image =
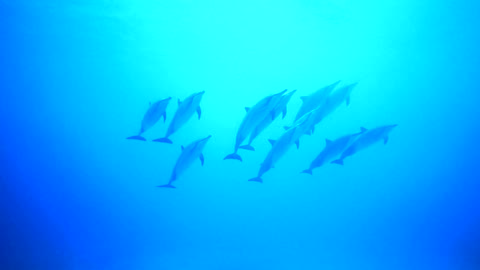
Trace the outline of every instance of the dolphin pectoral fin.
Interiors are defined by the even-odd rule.
[[[201,109],[199,105],[196,110],[196,111],[198,115],[198,119],[200,119],[201,115]]]
[[[270,139],[268,140],[272,146],[275,144],[276,140]]]
[[[315,128],[315,126],[313,126],[312,125],[311,134],[314,134]]]
[[[330,163],[335,164],[343,165],[343,159],[338,159],[336,160],[335,160]]]
[[[361,133],[368,131],[367,130],[366,128],[362,127],[361,128]]]
[[[166,110],[162,115],[164,119],[164,124],[166,121],[166,116],[167,118],[166,112]]]
[[[234,153],[227,155],[224,159],[224,160],[229,159],[235,159],[241,161],[242,161],[242,160],[241,156],[235,153]]]
[[[350,102],[350,97],[349,95],[346,99],[346,106],[349,106]]]
[[[177,188],[170,183],[167,184],[163,185],[156,186],[158,187],[167,188]]]
[[[204,157],[202,152],[199,157],[199,158],[201,162],[202,167],[204,164]]]
[[[138,140],[145,141],[147,140],[143,137],[139,135],[135,135],[137,136],[131,136],[126,138],[126,139],[133,140]]]
[[[275,120],[275,112],[273,109],[270,113],[271,119],[274,120]]]
[[[184,146],[182,144],[181,146],[181,150],[183,151],[184,150]]]
[[[157,142],[172,144],[173,142],[169,139],[165,137],[166,138],[159,138],[152,141]]]
[[[297,149],[299,149],[299,140],[298,138],[295,142]]]
[[[251,151],[255,151],[254,147],[253,147],[250,145],[241,145],[243,146],[239,146],[239,148]]]
[[[388,144],[387,143],[389,139],[389,137],[387,136],[385,137],[384,138],[384,144]]]
[[[247,181],[252,181],[256,182],[263,183],[263,180],[259,177],[254,177],[256,178],[252,178]]]
[[[304,170],[300,173],[306,173],[312,175],[312,169],[307,169],[305,170]]]
[[[287,113],[287,108],[285,107],[282,111],[282,119],[284,119]]]

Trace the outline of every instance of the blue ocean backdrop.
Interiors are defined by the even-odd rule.
[[[68,270],[127,269],[424,269],[480,270],[480,183],[479,28],[479,2],[466,0],[414,1],[293,0],[265,1],[122,0],[46,1],[0,0],[0,165],[0,269],[64,269]],[[303,101],[299,98],[340,80],[342,85],[357,83],[348,106],[342,105],[317,126],[313,135],[301,137],[298,151],[294,145],[263,178],[263,183],[247,181],[255,176],[271,147],[267,139],[278,139],[292,122]],[[278,117],[253,143],[255,151],[238,150],[244,162],[223,159],[233,151],[236,133],[246,113],[244,108],[285,89],[297,90],[288,104],[286,118]],[[326,145],[325,140],[393,123],[398,125],[390,134],[388,144],[380,142],[346,159],[344,165],[326,164],[311,174],[300,174]],[[163,137],[180,101],[199,91],[206,91],[201,101],[201,119],[195,115],[171,137],[173,145],[151,141]],[[183,146],[211,135],[203,151],[206,163],[194,162],[175,182],[176,189],[156,187],[167,183]],[[172,96],[163,119],[143,134],[147,141],[125,139],[137,133],[149,104]]]

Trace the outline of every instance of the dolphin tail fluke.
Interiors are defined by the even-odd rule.
[[[343,165],[344,163],[343,164],[343,159],[338,159],[336,160],[335,160],[330,163],[335,164]]]
[[[305,170],[304,170],[300,173],[306,173],[312,175],[312,169],[307,169]]]
[[[161,185],[160,185],[156,187],[167,188],[177,188],[170,183],[169,184]]]
[[[173,142],[169,139],[165,137],[166,138],[159,138],[152,141],[157,142],[172,144]]]
[[[131,136],[126,139],[138,140],[145,141],[147,140],[143,137],[139,135],[135,135],[137,136]]]
[[[239,146],[239,148],[251,151],[255,151],[254,147],[253,147],[250,145],[241,145],[243,146]]]
[[[227,155],[224,159],[224,160],[229,159],[235,159],[241,161],[242,161],[242,160],[241,156],[236,153],[234,153]]]
[[[262,181],[261,177],[254,177],[256,178],[252,178],[247,181],[252,181],[256,182],[263,183],[263,179]]]

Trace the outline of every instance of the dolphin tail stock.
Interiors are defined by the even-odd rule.
[[[241,145],[243,146],[239,146],[239,148],[251,151],[255,151],[254,147],[253,147],[250,145]]]
[[[305,170],[304,170],[300,173],[306,173],[310,175],[312,175],[312,169],[307,169]]]
[[[159,138],[152,141],[157,142],[172,144],[173,142],[169,139],[166,137],[162,138]]]
[[[167,184],[161,185],[160,185],[156,187],[167,188],[177,188],[170,183]]]
[[[223,159],[225,160],[230,159],[234,159],[238,160],[242,162],[242,160],[241,156],[236,153],[233,153],[228,155]]]
[[[260,182],[258,183],[263,183],[263,179],[262,181],[261,177],[255,177],[250,179],[247,181]]]
[[[128,139],[133,140],[137,140],[146,141],[146,139],[140,135],[135,135],[137,136],[132,136],[125,138]]]
[[[330,163],[335,164],[344,165],[343,160],[344,159],[338,159],[333,161]]]

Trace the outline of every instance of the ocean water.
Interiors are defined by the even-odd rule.
[[[319,269],[480,269],[479,83],[479,4],[474,1],[379,1],[324,0],[272,1],[155,1],[151,0],[19,1],[0,0],[0,126],[0,269],[6,269]],[[300,149],[291,148],[272,170],[263,175],[263,183],[249,182],[270,149],[268,139],[277,139],[294,118],[304,96],[339,79],[343,84],[359,82],[352,93],[350,106],[343,106],[318,125],[314,134],[300,138]],[[297,90],[288,105],[287,117],[278,119],[254,141],[255,152],[239,150],[244,162],[222,159],[233,150],[235,135],[246,112],[243,108],[284,89]],[[325,140],[387,124],[398,124],[386,145],[379,143],[345,160],[345,166],[329,164],[313,171],[313,176],[300,173],[324,147]],[[177,107],[177,101],[204,89],[201,118],[194,117],[173,136],[173,145],[151,142],[165,133]],[[205,165],[196,162],[175,182],[176,190],[156,187],[167,182],[183,145],[212,134],[204,150]],[[172,96],[165,124],[161,121],[144,134],[148,141],[125,140],[136,133],[150,102]]]

